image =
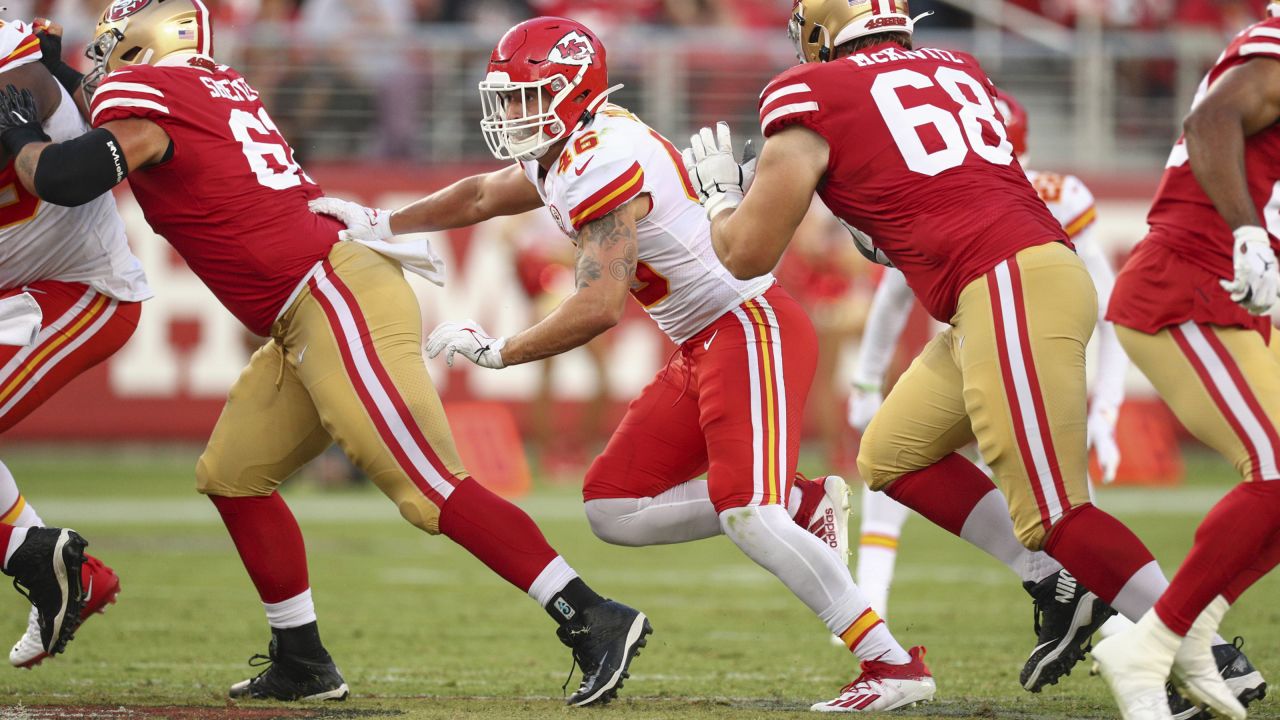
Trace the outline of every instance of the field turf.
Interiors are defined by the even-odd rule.
[[[402,521],[391,504],[371,488],[322,492],[299,483],[285,492],[306,534],[321,632],[355,694],[350,701],[321,708],[262,703],[228,704],[227,686],[256,672],[245,663],[252,654],[266,652],[268,632],[257,598],[211,505],[191,490],[195,449],[9,449],[2,456],[48,524],[74,526],[91,541],[91,549],[120,572],[123,588],[118,605],[85,624],[67,653],[30,672],[0,666],[0,718],[282,718],[286,717],[405,718],[767,718],[802,715],[812,702],[831,698],[855,673],[851,655],[829,645],[824,629],[781,585],[720,537],[688,545],[635,549],[606,546],[589,533],[575,488],[542,488],[522,501],[554,544],[597,590],[646,610],[656,630],[617,702],[604,709],[565,709],[560,688],[572,662],[544,612],[447,540],[424,536]],[[1100,679],[1089,676],[1083,663],[1061,684],[1034,696],[1017,686],[1018,671],[1033,640],[1031,602],[1007,569],[917,517],[908,522],[890,608],[892,629],[905,644],[924,644],[939,686],[938,701],[898,717],[997,718],[1097,718],[1118,716]],[[1099,502],[1132,525],[1170,572],[1188,551],[1196,522],[1232,482],[1224,463],[1193,455],[1187,464],[1192,481],[1177,490],[1103,490]],[[1261,581],[1228,616],[1222,634],[1246,636],[1246,651],[1263,672],[1280,678],[1280,575]],[[26,610],[18,594],[5,591],[0,606],[0,641],[5,649],[25,628]],[[1269,698],[1251,708],[1251,717],[1280,719],[1280,700]]]

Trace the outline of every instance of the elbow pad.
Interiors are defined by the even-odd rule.
[[[85,204],[105,193],[124,180],[129,171],[123,151],[113,134],[100,127],[74,139],[47,146],[40,155],[34,178],[36,194],[43,199],[54,204],[71,207]]]

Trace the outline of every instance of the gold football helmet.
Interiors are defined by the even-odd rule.
[[[86,50],[86,55],[95,65],[84,81],[86,95],[90,97],[105,75],[123,66],[138,64],[153,64],[165,56],[181,52],[188,52],[208,55],[212,54],[212,27],[208,11],[201,0],[112,0],[98,22],[94,40]]]
[[[901,32],[911,34],[914,22],[909,13],[908,0],[795,0],[789,24],[789,32],[802,62],[823,62],[832,59],[835,47],[858,37],[881,32]]]

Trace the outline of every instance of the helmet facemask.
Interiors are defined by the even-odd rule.
[[[481,128],[490,151],[499,159],[529,161],[542,157],[551,146],[568,136],[577,126],[581,119],[570,122],[558,114],[560,104],[574,93],[585,70],[585,65],[572,82],[560,74],[530,82],[514,82],[506,72],[491,72],[479,85],[483,113]],[[519,107],[520,113],[515,117],[509,117],[508,107]]]
[[[118,28],[113,27],[102,33],[86,47],[85,55],[92,63],[92,68],[83,81],[82,86],[86,99],[91,99],[101,81],[111,71],[109,67],[110,59],[118,46],[124,39],[123,32]]]

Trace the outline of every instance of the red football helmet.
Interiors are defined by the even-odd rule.
[[[608,94],[622,86],[609,87],[605,48],[591,30],[576,21],[557,17],[539,17],[516,25],[505,34],[491,55],[486,78],[479,85],[483,108],[481,127],[490,150],[499,159],[533,160],[542,156],[550,146],[569,135],[607,99]]]
[[[1019,157],[1025,156],[1027,152],[1028,118],[1025,108],[1007,92],[997,89],[996,96],[996,105],[1004,119],[1009,140],[1012,144],[1015,155]]]

